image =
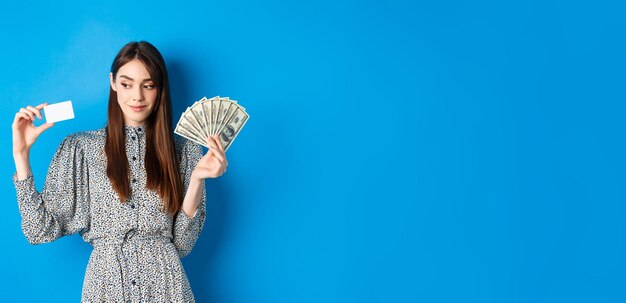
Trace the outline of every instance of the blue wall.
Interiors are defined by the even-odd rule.
[[[230,167],[222,178],[207,181],[209,210],[206,226],[192,254],[183,260],[198,302],[624,302],[626,277],[626,164],[625,160],[626,6],[616,1],[319,1],[211,1],[182,4],[154,1],[39,3],[4,1],[0,10],[0,102],[4,133],[0,157],[4,245],[1,251],[3,301],[78,302],[90,248],[79,236],[66,237],[51,244],[30,246],[22,234],[11,176],[14,172],[9,125],[20,106],[73,99],[77,119],[59,123],[40,138],[32,149],[32,165],[39,190],[54,150],[67,134],[105,125],[109,68],[115,54],[127,41],[144,39],[156,45],[164,55],[171,75],[176,119],[187,106],[204,96],[230,96],[244,105],[252,117],[228,153]]]

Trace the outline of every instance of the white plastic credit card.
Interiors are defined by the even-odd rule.
[[[71,100],[66,101],[48,105],[43,108],[47,123],[51,123],[55,122],[62,121],[74,118],[74,113]]]

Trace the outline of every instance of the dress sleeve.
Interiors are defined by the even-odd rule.
[[[205,183],[201,181],[201,200],[195,213],[192,217],[188,217],[181,208],[176,215],[174,220],[173,241],[180,257],[185,257],[190,253],[204,225],[206,214],[206,192]],[[202,151],[200,146],[190,141],[186,141],[184,146],[180,163],[183,175],[184,192],[186,195],[190,181],[192,172],[202,156]]]
[[[65,235],[80,233],[82,234],[89,230],[90,216],[89,206],[90,202],[88,172],[88,163],[75,135],[70,135],[60,144],[49,166],[43,189],[41,193],[36,190],[32,171],[28,171],[28,177],[22,180],[17,180],[17,171],[12,177],[16,189],[18,205],[22,220],[21,224],[22,230],[29,243],[36,244],[51,242]]]

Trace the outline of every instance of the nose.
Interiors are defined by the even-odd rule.
[[[135,89],[134,92],[132,99],[134,101],[143,101],[143,92],[141,88],[142,87],[139,87]]]

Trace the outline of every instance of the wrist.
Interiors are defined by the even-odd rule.
[[[15,163],[17,178],[17,180],[23,180],[27,178],[29,174],[30,169],[29,156],[29,152],[30,151],[27,150],[23,151],[14,151],[13,155]]]
[[[204,179],[199,177],[195,176],[196,175],[192,173],[191,177],[190,178],[190,182],[193,183],[199,184],[200,183],[203,181],[204,181]]]
[[[203,182],[205,178],[198,176],[199,172],[200,174],[199,170],[195,169],[194,169],[191,174],[190,179],[191,182],[198,183]]]
[[[13,157],[16,159],[27,159],[29,158],[30,150],[28,149],[24,149],[26,150],[16,151],[14,149],[13,153]]]

